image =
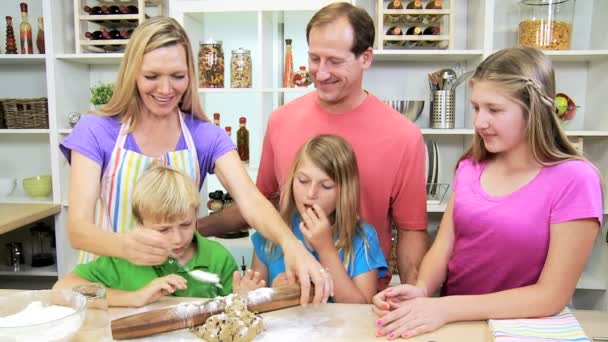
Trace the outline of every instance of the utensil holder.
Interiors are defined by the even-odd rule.
[[[430,122],[430,127],[443,129],[448,128],[455,128],[455,95],[453,90],[438,90],[437,91],[433,91],[431,103]]]

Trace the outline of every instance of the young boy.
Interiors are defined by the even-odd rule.
[[[73,272],[62,278],[54,285],[53,289],[68,288],[93,282],[100,283],[107,287],[108,306],[133,306],[138,307],[154,302],[164,295],[211,298],[230,294],[233,289],[233,275],[236,289],[251,289],[265,285],[259,282],[259,276],[249,271],[242,278],[237,270],[237,265],[230,252],[217,242],[208,240],[196,232],[197,213],[200,201],[196,186],[190,178],[174,168],[159,166],[153,166],[138,179],[132,198],[133,214],[141,234],[150,229],[160,231],[173,245],[172,255],[164,264],[155,266],[145,266],[135,265],[124,259],[115,257],[101,256],[89,263],[77,265]],[[201,270],[217,274],[223,289],[212,284],[200,282],[188,275],[190,270]]]

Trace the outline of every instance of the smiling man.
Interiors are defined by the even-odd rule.
[[[402,283],[415,283],[418,266],[427,248],[424,142],[419,129],[410,121],[363,89],[363,74],[371,65],[373,56],[374,26],[372,19],[366,11],[346,3],[334,3],[319,10],[311,19],[307,27],[307,39],[309,46],[309,64],[310,74],[316,90],[279,108],[271,114],[265,136],[257,182],[257,186],[266,197],[276,200],[286,180],[289,168],[297,151],[303,143],[311,137],[320,134],[335,134],[341,136],[351,144],[357,157],[361,184],[361,211],[363,220],[375,227],[385,256],[389,261],[391,245],[391,224],[398,226],[398,264]],[[235,205],[220,213],[200,220],[199,231],[206,236],[236,230],[245,225]],[[379,289],[384,289],[390,280],[390,275],[379,281]]]

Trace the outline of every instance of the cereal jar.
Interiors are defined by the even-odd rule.
[[[231,88],[250,88],[252,85],[252,64],[250,50],[240,48],[237,50],[233,50],[231,60]]]
[[[519,44],[521,46],[552,50],[570,50],[573,30],[572,24],[574,15],[575,0],[520,0]]]
[[[206,41],[199,43],[199,53],[198,57],[199,75],[199,87],[204,88],[224,88],[224,55],[222,47],[222,42],[210,39]]]

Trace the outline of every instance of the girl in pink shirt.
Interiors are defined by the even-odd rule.
[[[548,316],[560,311],[569,301],[592,250],[603,216],[603,203],[600,177],[597,168],[583,158],[570,143],[561,127],[555,112],[555,80],[551,62],[541,51],[530,48],[511,48],[496,52],[478,66],[471,82],[475,132],[473,143],[460,159],[454,179],[454,189],[441,223],[435,242],[424,258],[416,285],[403,285],[382,291],[373,298],[374,310],[377,314],[378,336],[409,337],[434,330],[448,322],[459,321]],[[442,298],[429,297],[441,289]]]

